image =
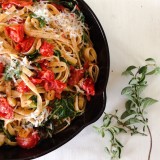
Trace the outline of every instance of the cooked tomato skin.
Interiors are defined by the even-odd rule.
[[[16,47],[20,48],[17,50],[23,52],[28,52],[32,46],[35,40],[35,38],[31,37],[27,37],[29,38],[25,38],[22,42],[18,43],[18,46]]]
[[[86,95],[89,96],[89,95],[94,96],[95,94],[94,82],[93,81],[91,78],[87,78],[85,79],[81,82],[80,86],[85,92],[86,90]]]
[[[0,98],[0,117],[7,119],[12,119],[14,115],[13,108],[8,104],[10,103],[8,103],[6,98]]]
[[[33,4],[33,0],[1,0],[0,3],[2,3],[2,9],[3,7],[4,6],[6,6],[9,5],[7,6],[11,5],[15,5],[19,7],[21,7],[28,6]],[[3,9],[7,9],[9,8],[5,8]]]
[[[2,9],[5,10],[6,10],[12,7],[13,5],[14,4],[7,3],[3,3],[2,5]]]
[[[44,71],[41,71],[39,74],[42,80],[49,81],[49,82],[54,80],[54,73],[52,71],[48,70]]]
[[[23,82],[25,81],[21,81],[18,85],[17,87],[17,91],[21,93],[24,93],[30,91],[29,87]]]
[[[40,137],[38,133],[38,132],[35,131],[31,133],[26,137],[20,137],[19,134],[16,138],[17,144],[21,147],[26,149],[30,149],[36,146],[40,139]]]
[[[55,47],[51,44],[45,41],[44,41],[41,46],[40,49],[40,54],[43,56],[48,57],[52,56],[54,52],[53,53],[54,48]]]
[[[72,86],[77,85],[75,84],[79,84],[78,83],[84,76],[84,71],[85,73],[84,69],[75,69],[75,68],[71,66],[70,70],[70,74],[71,74],[69,79],[68,80],[68,84]]]
[[[54,73],[52,71],[48,70],[44,71],[39,72],[39,73],[38,77],[42,79],[42,82],[44,87],[47,92],[51,90],[54,90],[55,91],[57,96],[60,97],[60,95],[66,87],[66,84],[58,80],[55,80]]]
[[[4,68],[3,62],[2,64],[0,61],[0,78],[3,76]]]
[[[22,24],[16,24],[18,25],[9,26],[5,27],[5,31],[8,36],[14,41],[18,43],[22,41],[24,38],[24,25]]]

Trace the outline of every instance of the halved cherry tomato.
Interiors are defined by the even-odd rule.
[[[4,71],[4,67],[3,63],[0,62],[0,79],[2,76]]]
[[[32,83],[36,85],[39,84],[41,84],[42,83],[42,79],[30,77],[31,78],[29,78]]]
[[[5,10],[6,10],[12,7],[13,5],[14,4],[7,3],[3,3],[2,5],[2,9]]]
[[[90,95],[94,96],[95,94],[94,82],[93,81],[91,78],[87,78],[85,79],[84,79],[80,85],[81,88],[85,91],[86,91],[86,95],[90,96],[88,95]]]
[[[8,36],[14,41],[17,42],[17,43],[22,41],[24,37],[24,25],[23,24],[19,24],[17,25],[9,26],[5,28],[5,31]]]
[[[42,71],[40,72],[40,76],[42,80],[49,81],[50,82],[54,80],[54,73],[52,71],[48,70],[44,71]]]
[[[25,39],[21,42],[19,43],[18,44],[15,49],[18,51],[25,52],[29,51],[33,44],[35,40],[35,38],[31,37],[29,37]]]
[[[51,44],[45,41],[44,41],[41,46],[40,49],[40,54],[43,56],[49,57],[53,55],[54,46]]]
[[[9,104],[6,99],[7,98],[0,98],[0,117],[7,119],[12,119],[14,114],[13,109]]]
[[[75,69],[73,66],[72,68],[71,66],[70,71],[71,74],[69,79],[68,82],[69,85],[73,86],[77,84],[78,84],[78,83],[84,76],[84,69]]]
[[[19,134],[16,138],[17,144],[21,147],[26,149],[30,149],[36,146],[39,140],[40,140],[40,136],[39,136],[38,132],[35,131],[31,133],[26,137],[20,137]]]
[[[56,7],[59,11],[64,11],[65,7],[63,5],[52,3],[52,5]]]
[[[55,81],[45,81],[44,86],[45,90],[48,91],[53,90],[57,93],[61,94],[62,92],[66,86],[66,84],[58,80],[53,80]]]
[[[53,91],[54,89],[56,93],[61,94],[66,87],[66,84],[58,80],[54,80],[53,83],[53,87],[52,85],[53,89]]]
[[[48,70],[49,62],[48,60],[44,60],[40,61],[40,66],[43,71],[47,71]]]
[[[25,81],[21,81],[18,85],[17,87],[17,91],[21,93],[24,93],[30,91],[29,87],[23,82]]]
[[[30,5],[34,4],[33,3],[33,1],[31,0],[4,0],[0,3],[4,3],[2,5],[12,4],[18,6],[18,7],[22,7]]]

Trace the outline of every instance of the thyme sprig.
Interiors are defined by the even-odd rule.
[[[156,62],[153,58],[149,58],[145,60],[147,64],[143,66],[139,67],[134,66],[130,66],[121,74],[123,75],[127,75],[131,76],[131,78],[129,82],[127,87],[126,87],[122,90],[121,94],[127,97],[128,100],[126,101],[125,106],[125,110],[119,117],[117,111],[119,110],[116,110],[115,114],[109,114],[105,113],[103,120],[103,125],[100,127],[93,127],[104,137],[106,132],[111,134],[110,145],[110,147],[106,147],[107,152],[111,155],[111,159],[120,159],[123,146],[121,142],[118,139],[118,135],[121,133],[129,133],[132,135],[139,134],[145,136],[149,134],[150,138],[150,147],[148,155],[148,160],[150,160],[151,153],[152,149],[152,136],[151,131],[148,124],[148,118],[146,117],[147,111],[146,113],[146,108],[153,104],[157,102],[158,101],[154,99],[149,97],[142,97],[142,93],[144,90],[148,85],[147,79],[146,81],[147,76],[158,74],[160,73],[160,67],[158,66],[157,66]]]

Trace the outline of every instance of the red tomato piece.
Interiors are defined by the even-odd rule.
[[[41,68],[43,71],[47,71],[48,69],[49,63],[50,62],[46,60],[42,60],[40,63]]]
[[[23,40],[23,41],[18,44],[18,46],[19,44],[21,48],[21,52],[25,52],[29,51],[33,44],[35,40],[35,38],[31,37],[29,37]]]
[[[59,11],[64,11],[65,7],[63,5],[52,3],[52,5],[56,7]]]
[[[44,41],[41,46],[40,49],[40,54],[43,56],[48,57],[52,56],[54,52],[53,53],[54,48],[55,47],[51,44],[45,41]]]
[[[52,82],[54,79],[54,73],[52,71],[48,70],[44,71],[41,71],[40,73],[41,79],[47,81]]]
[[[0,79],[2,76],[4,71],[4,67],[3,63],[0,63]]]
[[[10,4],[17,5],[15,6],[21,7],[28,6],[33,4],[33,1],[31,0],[4,0],[0,2],[4,4],[3,5]]]
[[[30,91],[29,87],[23,82],[25,81],[21,81],[18,85],[17,87],[17,91],[21,93],[24,93]]]
[[[95,94],[94,82],[93,81],[91,78],[88,78],[84,79],[84,80],[80,85],[81,88],[85,91],[86,91],[86,94],[87,96],[90,95],[94,96]]]
[[[12,7],[13,5],[14,4],[7,3],[3,3],[2,5],[2,9],[5,10],[6,10]]]
[[[30,77],[30,80],[33,84],[38,85],[36,84],[41,84],[42,83],[42,79],[41,79]]]
[[[58,80],[53,80],[55,81],[48,81],[50,82],[46,81],[45,80],[44,87],[46,91],[54,90],[56,93],[57,94],[61,94],[63,91],[65,87],[66,89],[66,84]]]
[[[0,117],[7,119],[12,119],[14,115],[13,109],[9,104],[6,99],[7,98],[0,98]]]
[[[35,131],[31,133],[26,137],[20,137],[19,134],[16,138],[17,144],[21,147],[26,149],[30,149],[36,146],[40,139],[40,137],[38,133],[38,132]]]
[[[22,45],[18,44],[15,46],[15,50],[19,52],[21,51],[21,46]]]
[[[23,24],[19,24],[17,25],[9,26],[5,28],[5,31],[8,36],[14,41],[17,42],[17,43],[22,41],[24,37],[24,25]]]
[[[79,84],[78,83],[84,76],[84,69],[76,69],[73,67],[70,68],[71,75],[68,81],[68,84],[72,86],[77,85],[75,84]]]
[[[66,84],[58,80],[54,80],[53,85],[53,91],[54,89],[56,93],[61,94],[66,87]]]

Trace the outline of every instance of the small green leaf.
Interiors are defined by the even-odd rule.
[[[135,118],[131,118],[127,120],[127,122],[126,120],[124,124],[128,126],[129,125],[131,125],[137,123],[141,123],[141,121],[139,119]]]
[[[147,70],[147,66],[142,66],[138,71],[139,74],[146,74]]]
[[[151,62],[155,62],[153,63],[157,62],[152,58],[149,58],[144,61]]]
[[[115,138],[116,143],[120,146],[118,147],[124,147],[121,143],[121,142],[116,139]]]
[[[131,85],[136,85],[138,83],[138,79],[134,78],[132,78],[129,83]]]
[[[138,94],[141,94],[147,86],[148,85],[140,85],[142,86],[138,86],[137,89]]]
[[[121,116],[121,119],[124,119],[132,115],[136,114],[137,113],[133,110],[127,110],[129,111],[125,111]]]
[[[158,102],[158,101],[149,97],[147,97],[142,100],[142,105],[144,109],[149,106],[157,102]]]
[[[126,111],[127,110],[131,110],[132,108],[132,106],[133,108],[135,104],[130,100],[128,100],[125,104]]]
[[[130,66],[121,74],[124,75],[133,75],[133,73],[131,71],[136,68],[138,67],[135,66]]]
[[[121,94],[124,95],[131,95],[132,93],[132,87],[126,87],[122,90]]]
[[[46,26],[46,21],[42,18],[38,18],[39,24],[41,29],[42,28]]]
[[[147,75],[155,75],[160,74],[160,67],[156,67],[156,68],[146,74]]]

